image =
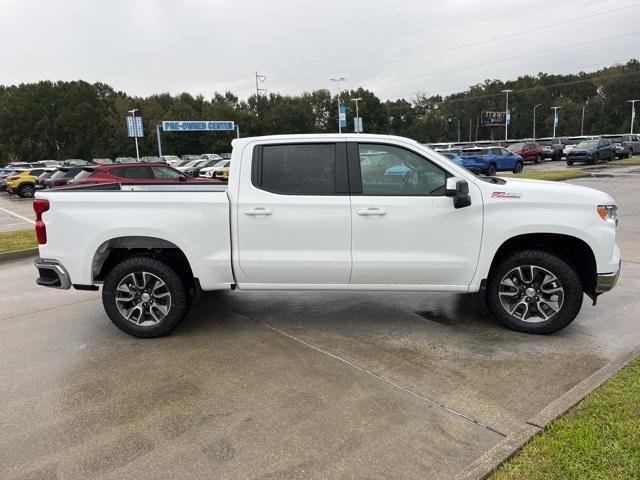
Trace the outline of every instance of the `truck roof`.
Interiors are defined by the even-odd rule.
[[[242,145],[256,141],[278,141],[289,140],[293,141],[316,140],[345,140],[347,139],[352,140],[356,139],[360,141],[366,140],[375,141],[387,139],[414,143],[423,146],[423,144],[408,138],[399,136],[375,134],[338,133],[320,134],[312,133],[310,134],[296,134],[276,135],[249,137],[245,137],[232,140],[232,146]]]

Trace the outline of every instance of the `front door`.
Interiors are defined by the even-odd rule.
[[[455,210],[451,197],[444,197],[446,178],[452,175],[446,171],[446,164],[429,160],[424,152],[419,153],[409,147],[400,144],[356,143],[349,145],[349,174],[352,188],[351,205],[352,229],[352,284],[384,284],[429,286],[435,289],[439,286],[466,286],[471,282],[477,266],[482,232],[483,207],[480,192],[474,184],[469,183],[472,205]]]
[[[346,142],[335,141],[316,143],[267,144],[254,146],[249,158],[243,158],[240,189],[237,206],[238,250],[238,263],[241,271],[235,273],[240,284],[293,284],[303,289],[305,285],[348,284],[351,268],[351,219],[346,170]]]

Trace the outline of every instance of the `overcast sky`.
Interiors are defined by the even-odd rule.
[[[413,98],[417,92],[448,94],[489,78],[507,79],[540,72],[566,73],[593,70],[640,55],[640,29],[640,3],[629,0],[431,0],[259,0],[100,0],[0,0],[0,85],[45,80],[73,80],[100,81],[133,95],[188,92],[209,97],[216,91],[231,90],[243,99],[255,92],[255,70],[268,77],[262,86],[268,90],[292,95],[319,88],[335,88],[328,79],[345,76],[342,88],[366,87],[383,98]]]

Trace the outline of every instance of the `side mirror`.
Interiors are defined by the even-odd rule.
[[[182,175],[178,177],[178,180],[181,182],[186,182],[187,180],[186,176]]]
[[[453,198],[454,208],[463,208],[471,205],[471,198],[469,194],[469,186],[466,180],[456,177],[447,178],[445,192],[445,196],[451,197]]]

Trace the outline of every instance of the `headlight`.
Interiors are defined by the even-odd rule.
[[[615,222],[617,226],[618,221],[618,217],[617,213],[618,209],[616,205],[598,205],[597,208],[598,215],[604,220],[607,221],[609,220]]]

